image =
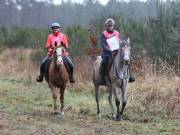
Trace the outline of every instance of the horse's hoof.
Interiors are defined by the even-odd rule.
[[[116,115],[114,114],[112,114],[112,119],[116,119]]]
[[[61,112],[62,117],[64,114],[64,112]]]
[[[99,112],[98,117],[101,118],[102,118],[102,116]]]
[[[55,115],[59,115],[59,112],[56,111],[52,113]]]
[[[116,115],[116,119],[117,121],[121,121],[123,117],[122,115]]]

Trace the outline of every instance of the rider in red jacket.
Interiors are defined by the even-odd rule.
[[[62,45],[66,48],[68,48],[69,47],[68,42],[66,35],[64,35],[64,34],[60,32],[60,27],[59,23],[55,22],[51,25],[52,32],[48,37],[47,42],[45,47],[48,49],[48,53],[46,57],[42,60],[40,67],[40,74],[37,78],[36,81],[38,82],[42,82],[43,80],[44,75],[45,71],[45,67],[48,62],[49,61],[55,47],[55,42],[58,45]],[[66,50],[64,53],[64,59],[63,57],[64,62],[67,67],[67,70],[69,75],[70,83],[74,83],[75,81],[73,75],[73,70],[74,66],[69,56],[68,56],[69,54]]]
[[[70,47],[68,45],[68,41],[66,35],[65,35],[62,33],[56,30],[59,30],[57,29],[54,30],[55,32],[49,35],[47,40],[46,47],[48,50],[48,55],[51,56],[54,48],[55,46],[54,47],[55,41],[59,46],[62,42],[65,48],[66,48]],[[68,56],[68,52],[67,51],[63,54],[66,56]],[[58,33],[55,33],[56,32]]]

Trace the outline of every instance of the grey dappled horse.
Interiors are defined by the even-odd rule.
[[[128,87],[129,73],[130,55],[130,42],[129,37],[128,39],[122,42],[118,51],[117,55],[113,58],[113,63],[110,69],[109,73],[109,77],[106,76],[106,85],[109,89],[109,102],[111,107],[112,115],[114,115],[113,102],[112,104],[113,96],[114,94],[114,96],[117,109],[116,119],[119,120],[121,120],[125,106],[126,106],[126,102]],[[99,105],[99,89],[100,85],[98,83],[100,76],[99,72],[102,59],[101,56],[98,56],[96,60],[93,64],[93,80],[95,91],[96,100],[97,106],[97,114],[101,113],[100,112]],[[122,93],[122,108],[120,112],[120,99],[119,95],[121,89]]]

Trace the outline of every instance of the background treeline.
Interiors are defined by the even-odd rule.
[[[64,2],[59,6],[53,6],[49,0],[49,3],[37,2],[33,0],[23,0],[25,1],[18,0],[19,4],[24,4],[19,11],[16,7],[11,17],[4,18],[5,20],[0,19],[1,23],[6,20],[7,18],[11,19],[15,18],[13,24],[16,24],[16,19],[21,18],[22,13],[27,17],[28,17],[26,25],[23,21],[17,23],[18,25],[14,26],[2,25],[0,29],[0,46],[1,50],[7,48],[17,47],[24,48],[34,48],[37,50],[32,55],[32,60],[38,62],[46,53],[45,45],[47,36],[51,31],[48,27],[46,28],[41,27],[37,28],[38,25],[44,26],[49,23],[48,21],[44,23],[39,22],[35,19],[41,19],[41,16],[36,18],[37,14],[41,14],[43,19],[48,19],[51,23],[55,18],[50,18],[53,17],[64,16],[64,19],[57,18],[62,24],[66,24],[66,27],[62,26],[62,31],[67,34],[71,46],[70,50],[72,56],[83,56],[85,53],[84,49],[90,46],[89,33],[88,29],[90,25],[95,34],[98,39],[100,34],[104,28],[104,22],[107,17],[113,17],[116,21],[116,28],[121,34],[124,39],[127,32],[130,37],[134,56],[147,56],[151,57],[158,56],[162,58],[171,57],[169,58],[175,59],[180,51],[180,1],[168,1],[165,3],[158,0],[147,1],[146,3],[137,1],[133,1],[129,3],[123,2],[119,2],[115,0],[110,1],[107,6],[103,6],[95,2],[88,0],[83,3],[85,4],[74,4],[70,1]],[[6,6],[10,6],[11,0],[8,1],[8,5],[6,0],[2,0],[0,4],[2,5],[4,1]],[[16,11],[21,12],[21,15],[15,17],[14,15]],[[37,10],[33,9],[38,5],[44,7]],[[79,11],[83,8],[87,8],[87,12]],[[53,11],[57,10],[56,14],[49,14],[49,12]],[[94,15],[95,11],[96,13],[100,12],[102,16]],[[24,11],[28,8],[26,6],[30,6],[30,10]],[[147,18],[143,21],[137,18]],[[76,11],[80,14],[75,15]],[[17,3],[11,3],[17,6]],[[76,23],[75,19],[80,21]],[[31,6],[27,3],[31,2]],[[52,9],[48,11],[46,8]],[[131,10],[137,11],[133,13]],[[1,15],[5,12],[0,12]],[[42,15],[40,11],[43,11]],[[23,26],[19,25],[23,23]],[[9,20],[8,22],[13,22]],[[26,8],[23,8],[24,5]],[[89,5],[91,2],[91,6]],[[6,15],[9,16],[10,14]]]
[[[85,26],[89,23],[90,19],[98,18],[101,16],[107,16],[111,14],[116,15],[122,14],[134,20],[139,21],[146,21],[150,17],[157,17],[157,8],[159,2],[163,0],[147,0],[147,2],[141,2],[137,0],[132,0],[129,2],[117,0],[110,0],[106,5],[102,5],[96,0],[84,0],[82,4],[70,2],[72,0],[60,0],[62,5],[54,5],[52,0],[36,0],[0,0],[0,25],[15,25],[35,27],[46,27],[51,24],[52,20],[57,20],[64,26],[68,26],[76,24],[77,25]],[[166,12],[171,6],[173,2],[169,0],[163,3],[164,8]]]

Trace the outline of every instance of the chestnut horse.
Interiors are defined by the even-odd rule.
[[[61,114],[64,114],[63,110],[64,106],[64,94],[66,87],[66,86],[68,79],[68,73],[66,69],[65,65],[63,61],[63,53],[65,50],[65,48],[61,46],[56,46],[51,57],[51,61],[47,69],[49,69],[48,72],[46,72],[45,78],[50,87],[54,103],[54,114],[58,114],[57,105],[57,99],[58,93],[56,89],[59,88],[60,88],[60,96],[61,110]]]

